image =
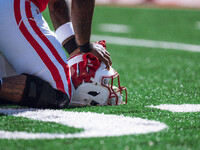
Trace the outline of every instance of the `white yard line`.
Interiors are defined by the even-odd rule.
[[[104,32],[119,33],[128,33],[132,30],[131,29],[129,26],[121,24],[99,24],[98,29],[99,27],[99,30]]]
[[[82,129],[85,131],[74,133],[69,134],[59,133],[31,133],[16,131],[13,132],[0,130],[0,139],[44,139],[67,138],[82,138],[101,137],[105,137],[120,136],[136,134],[147,134],[153,132],[158,132],[169,127],[166,124],[156,121],[144,119],[137,117],[130,117],[121,115],[117,115],[101,114],[89,112],[71,112],[59,110],[52,110],[44,109],[46,110],[36,109],[6,109],[0,108],[0,113],[17,117],[23,117],[31,119],[36,120],[47,122],[53,122],[72,127]]]
[[[200,112],[200,104],[184,104],[180,105],[170,104],[163,104],[155,106],[151,105],[153,106],[149,106],[147,107],[154,108],[155,108],[163,110],[167,110],[173,112]]]
[[[112,44],[118,45],[131,46],[141,47],[158,48],[166,49],[177,50],[181,50],[195,52],[200,52],[200,45],[190,44],[178,43],[174,42],[158,41],[149,40],[141,39],[128,38],[122,37],[107,36],[99,35],[92,35],[92,39],[93,41],[106,40],[107,43]]]

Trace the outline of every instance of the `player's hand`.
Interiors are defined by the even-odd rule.
[[[99,60],[100,61],[104,62],[104,65],[105,63],[107,69],[109,70],[111,65],[112,65],[112,63],[110,55],[108,51],[106,51],[106,49],[101,45],[97,43],[92,43],[92,51],[90,53],[97,57]]]

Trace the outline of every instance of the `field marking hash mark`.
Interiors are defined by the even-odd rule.
[[[114,24],[102,23],[104,24],[99,24],[98,29],[99,27],[99,30],[104,32],[119,33],[130,33],[131,31],[131,30],[130,26],[121,24]]]

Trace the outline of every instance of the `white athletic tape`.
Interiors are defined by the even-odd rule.
[[[74,35],[74,30],[73,29],[72,22],[68,22],[62,25],[56,30],[56,34],[58,41],[62,44],[64,41],[65,40],[73,35]]]

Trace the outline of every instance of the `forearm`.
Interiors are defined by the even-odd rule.
[[[77,45],[75,39],[75,37],[71,21],[70,14],[70,5],[68,0],[50,0],[48,4],[49,8],[49,11],[53,26],[56,31],[57,38],[58,40],[63,46],[68,53],[69,55],[76,54],[80,51],[78,50],[77,49]]]
[[[50,16],[55,30],[56,30],[62,25],[68,22],[70,22],[71,18],[70,17],[70,6],[68,0],[50,0],[48,4]]]
[[[90,41],[91,29],[92,23],[93,11],[94,13],[95,0],[72,0],[72,20],[74,30],[76,38],[77,44],[79,45],[83,45]]]

